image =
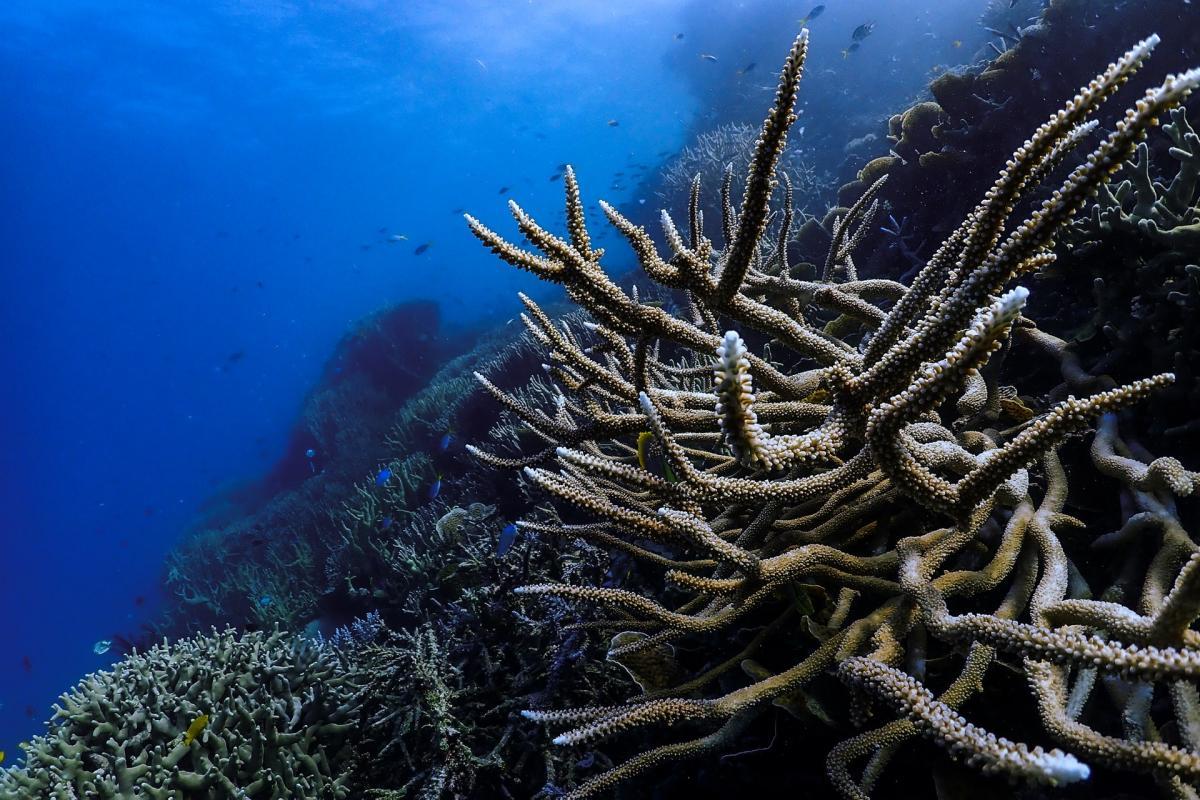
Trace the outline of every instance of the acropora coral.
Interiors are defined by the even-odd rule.
[[[1052,263],[1054,241],[1112,175],[1133,157],[1144,134],[1200,83],[1200,70],[1172,75],[1145,93],[1043,201],[1032,193],[1070,161],[1092,128],[1087,118],[1140,68],[1160,40],[1142,40],[1085,86],[1018,148],[984,196],[907,285],[885,278],[859,279],[852,252],[874,227],[882,181],[876,181],[836,218],[825,265],[792,265],[788,255],[793,199],[777,179],[809,42],[806,30],[793,43],[749,164],[740,206],[735,208],[727,179],[721,190],[721,246],[709,238],[698,179],[692,183],[684,226],[662,214],[666,257],[648,232],[605,203],[601,205],[650,280],[682,299],[678,315],[609,277],[589,233],[576,174],[566,169],[566,237],[549,232],[512,201],[508,207],[532,249],[520,247],[468,215],[472,232],[502,260],[561,286],[591,318],[585,327],[559,325],[527,296],[523,322],[548,352],[545,370],[553,388],[549,409],[482,379],[482,384],[543,443],[530,453],[471,451],[496,468],[520,468],[557,511],[519,523],[524,531],[625,553],[666,585],[651,593],[592,583],[548,582],[520,586],[521,595],[594,605],[602,615],[584,627],[616,633],[608,657],[629,669],[634,654],[674,657],[664,646],[700,653],[691,674],[632,698],[576,707],[527,709],[526,718],[564,729],[552,743],[574,748],[649,729],[702,728],[701,735],[645,749],[584,779],[567,796],[590,797],[669,762],[728,750],[770,704],[820,717],[817,696],[840,684],[850,692],[850,720],[867,727],[828,753],[827,776],[842,797],[866,798],[904,742],[922,736],[977,770],[1050,787],[1088,780],[1094,769],[1145,772],[1174,797],[1192,796],[1200,774],[1200,640],[1190,626],[1200,610],[1200,549],[1183,527],[1174,498],[1192,495],[1200,478],[1175,459],[1147,455],[1118,414],[1174,380],[1168,372],[1119,386],[1079,370],[1063,342],[1022,314],[1029,292],[1017,284]],[[998,662],[1018,670],[1034,699],[1045,746],[999,736],[963,714],[967,700],[990,693]],[[1069,508],[1072,484],[1063,460],[1098,420],[1087,461],[1129,501],[1117,533],[1101,537]],[[1016,362],[1055,364],[1062,383],[1034,396],[1002,383]],[[1122,556],[1102,563],[1083,562],[1093,540]],[[1099,726],[1115,713],[1120,731]],[[1045,397],[1080,392],[1052,405]]]
[[[345,765],[357,724],[354,688],[336,651],[278,632],[239,633],[227,630],[154,647],[131,655],[106,670],[89,675],[59,701],[47,732],[24,745],[25,764],[0,771],[0,799],[152,798],[163,800],[213,800],[229,798],[293,800],[349,797]]]

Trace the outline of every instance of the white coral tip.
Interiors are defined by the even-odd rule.
[[[1090,777],[1090,767],[1070,754],[1056,749],[1048,752],[1036,754],[1036,760],[1039,766],[1053,785],[1066,784],[1086,780]]]

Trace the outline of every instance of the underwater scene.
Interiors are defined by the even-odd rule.
[[[0,800],[322,800],[793,797],[958,800],[1200,797],[1200,0],[8,0],[0,5],[0,398],[0,610]]]

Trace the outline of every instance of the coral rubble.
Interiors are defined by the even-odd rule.
[[[523,321],[548,352],[549,411],[483,380],[483,385],[543,443],[526,454],[472,450],[483,462],[523,472],[553,503],[523,529],[622,552],[664,580],[656,591],[578,582],[535,582],[517,589],[522,595],[594,605],[602,615],[585,627],[616,633],[608,657],[632,671],[639,655],[661,666],[676,644],[695,655],[685,680],[639,681],[645,693],[624,702],[526,710],[528,718],[564,728],[553,744],[576,748],[654,728],[700,729],[692,739],[649,747],[591,774],[569,796],[593,796],[667,762],[728,749],[771,703],[839,725],[852,721],[868,728],[831,750],[828,777],[845,797],[867,797],[900,746],[919,734],[981,771],[1053,787],[1089,779],[1095,769],[1148,773],[1174,796],[1187,796],[1200,776],[1200,707],[1193,681],[1200,675],[1200,641],[1190,625],[1200,611],[1200,549],[1185,531],[1174,498],[1192,495],[1200,478],[1173,458],[1151,458],[1119,413],[1172,382],[1172,374],[1142,375],[1124,386],[1080,370],[1065,343],[1022,314],[1029,292],[1012,284],[1052,265],[1054,244],[1098,189],[1134,156],[1144,133],[1200,83],[1200,70],[1170,76],[1144,94],[1046,199],[1026,210],[1037,187],[1053,177],[1092,131],[1088,118],[1140,68],[1159,39],[1143,40],[1103,71],[1019,146],[991,187],[906,286],[890,279],[859,279],[853,253],[875,223],[881,180],[875,180],[828,226],[832,245],[818,281],[797,278],[788,258],[792,198],[777,180],[807,49],[807,32],[796,38],[751,158],[740,208],[734,208],[727,179],[721,190],[721,248],[707,236],[698,180],[691,187],[686,226],[663,214],[666,258],[647,232],[607,205],[603,208],[649,277],[684,304],[679,315],[610,279],[588,232],[575,174],[565,171],[567,237],[551,234],[511,201],[510,210],[532,250],[511,243],[471,216],[469,227],[500,259],[560,285],[592,318],[585,328],[559,326],[528,297]],[[1102,537],[1069,505],[1072,489],[1062,458],[1099,419],[1088,460],[1129,501],[1117,533]],[[1033,694],[1039,724],[1014,732],[1048,742],[1046,747],[995,735],[959,710],[999,682],[996,665],[1015,666]],[[1021,394],[1003,382],[1016,362],[1049,364],[1062,378],[1044,391]],[[896,127],[918,150],[932,107]],[[850,690],[850,721],[819,700],[841,684]],[[1085,562],[1092,541],[1123,554],[1119,562]],[[771,227],[773,194],[784,198],[779,223]]]

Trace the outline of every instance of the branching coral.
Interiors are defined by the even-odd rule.
[[[875,213],[876,182],[838,221],[821,281],[800,280],[784,258],[788,233],[766,235],[809,39],[802,31],[783,66],[775,99],[750,158],[741,206],[734,208],[727,178],[721,187],[722,247],[706,235],[698,181],[692,182],[686,226],[663,213],[664,257],[649,234],[609,205],[601,205],[651,280],[684,298],[686,314],[674,315],[609,278],[588,233],[576,175],[565,170],[567,236],[552,234],[510,201],[517,227],[534,249],[523,249],[468,215],[471,231],[502,260],[557,284],[593,318],[585,331],[562,329],[527,297],[523,321],[549,353],[546,372],[559,392],[549,413],[485,381],[484,386],[545,444],[523,458],[472,450],[488,464],[523,467],[527,479],[582,522],[526,521],[523,527],[623,551],[663,574],[676,593],[653,596],[617,586],[546,583],[523,586],[520,594],[593,603],[608,615],[591,627],[641,634],[617,638],[609,658],[618,660],[688,639],[709,643],[702,671],[684,683],[618,704],[525,712],[528,718],[567,728],[553,742],[581,746],[649,727],[699,726],[713,732],[650,749],[583,782],[569,796],[588,797],[662,764],[726,747],[767,703],[795,706],[807,688],[836,674],[862,698],[882,699],[902,717],[849,739],[830,754],[829,775],[843,796],[864,797],[901,743],[920,733],[983,770],[1054,785],[1087,779],[1090,765],[1147,772],[1178,794],[1199,777],[1194,741],[1165,742],[1146,696],[1156,683],[1169,689],[1174,726],[1189,738],[1199,722],[1194,681],[1200,671],[1200,649],[1189,625],[1200,611],[1193,543],[1178,519],[1171,493],[1189,494],[1198,477],[1177,462],[1149,459],[1121,437],[1115,414],[1173,380],[1169,372],[1117,387],[1110,380],[1036,414],[997,383],[1002,356],[1016,350],[1057,361],[1069,386],[1081,383],[1064,343],[1022,315],[1028,290],[1010,285],[1051,263],[1054,238],[1135,151],[1145,132],[1200,83],[1200,70],[1172,76],[1145,93],[1103,141],[1039,204],[1021,217],[1013,212],[1082,142],[1089,116],[1140,68],[1159,39],[1141,41],[1083,88],[1016,151],[985,196],[906,287],[892,280],[858,280],[851,255]],[[1103,417],[1093,456],[1097,468],[1137,500],[1142,515],[1132,536],[1158,536],[1160,544],[1148,563],[1132,555],[1101,600],[1093,600],[1059,536],[1080,534],[1085,524],[1065,511],[1068,487],[1058,448]],[[1003,656],[1018,658],[1038,704],[1044,732],[1066,751],[1047,750],[998,737],[962,717],[957,707],[985,690],[987,666]],[[1128,722],[1123,736],[1112,736],[1080,721],[1080,710],[1099,676]],[[921,680],[934,663],[951,685],[938,697]],[[800,630],[794,629],[799,595],[808,599]],[[862,779],[852,777],[852,764],[870,757]],[[733,684],[742,663],[750,683]],[[784,186],[784,221],[793,202]]]
[[[354,692],[336,652],[301,642],[279,632],[239,634],[228,630],[151,648],[146,653],[131,655],[108,671],[93,673],[62,698],[47,733],[25,746],[26,765],[0,772],[0,798],[120,798],[149,797],[176,800],[187,798],[333,798],[349,796],[343,767],[355,721]]]
[[[749,124],[729,123],[702,134],[680,152],[663,170],[658,196],[664,207],[677,207],[687,202],[697,175],[703,185],[720,185],[725,179],[728,166],[747,164],[753,153],[758,132]],[[810,157],[798,147],[784,149],[779,160],[778,169],[792,184],[795,191],[808,202],[816,202],[831,194],[835,186],[831,176],[816,169]],[[720,207],[713,202],[704,209],[719,216]],[[729,181],[735,177],[730,171]]]

